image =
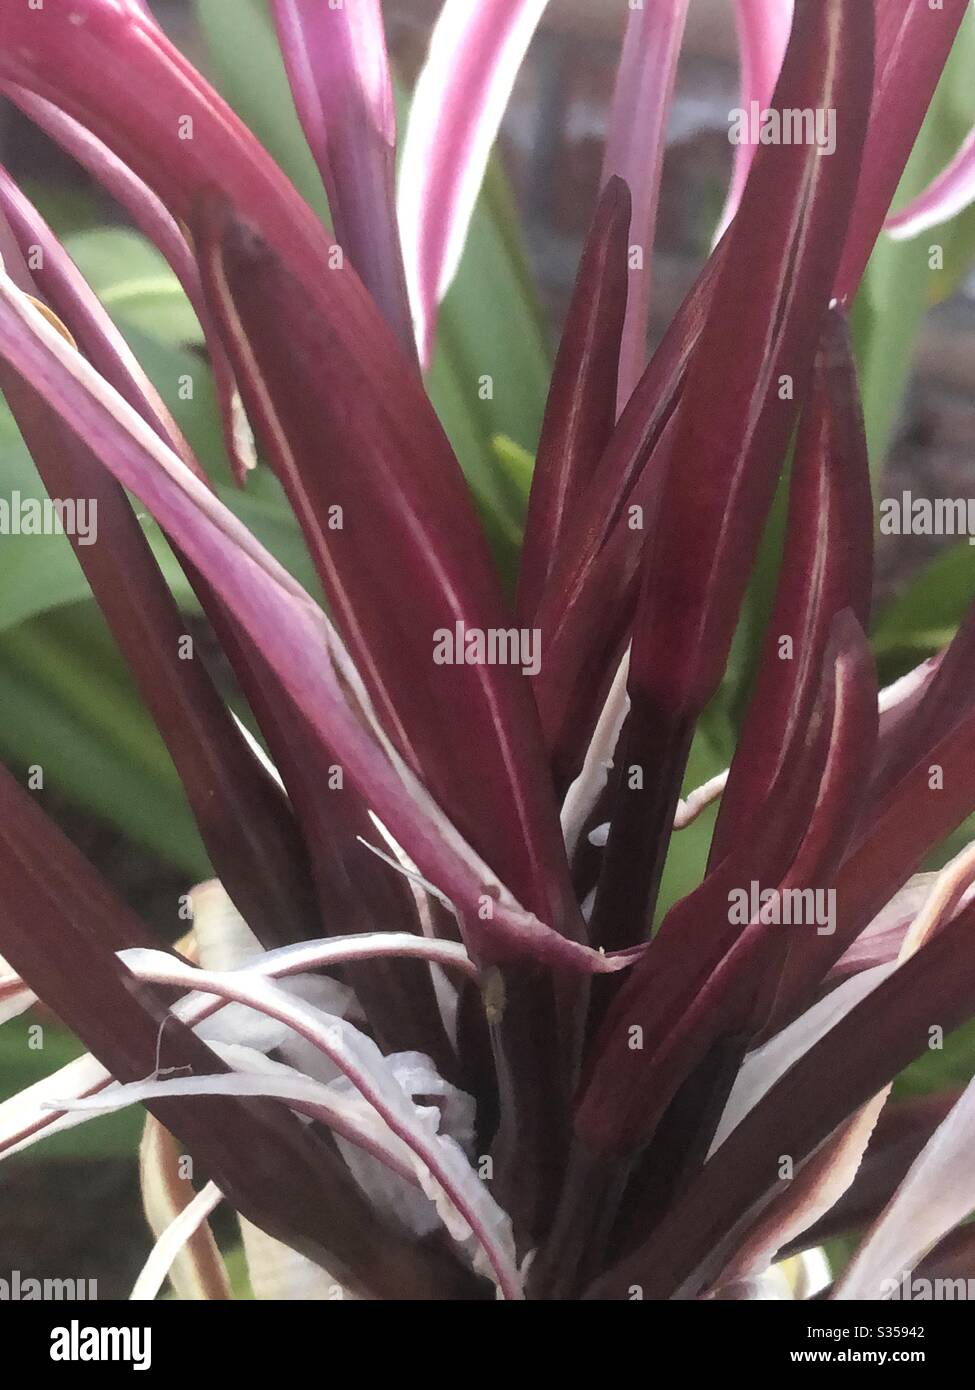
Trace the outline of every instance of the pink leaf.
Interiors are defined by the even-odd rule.
[[[895,240],[906,240],[950,220],[975,201],[975,130],[974,128],[948,167],[914,200],[904,209],[888,219],[885,228]]]
[[[959,28],[969,7],[969,0],[945,0],[937,8],[925,3],[905,3],[901,0],[874,0],[876,31],[876,58],[871,117],[860,180],[834,294],[843,302],[852,302],[936,89]]]
[[[771,101],[785,54],[794,14],[794,0],[735,0],[735,5],[740,51],[741,85],[741,108],[750,112],[752,102],[757,102],[761,110],[766,109]],[[747,141],[736,146],[732,182],[728,198],[715,239],[719,241],[736,214],[755,154],[755,146]]]
[[[421,361],[427,367],[432,357],[437,309],[456,273],[489,157],[523,58],[548,0],[446,0],[432,36],[428,58],[418,80],[406,133],[400,175],[399,216],[408,285]]]
[[[273,0],[272,9],[299,119],[325,184],[335,233],[408,354],[414,351],[413,338],[395,208],[395,107],[379,0],[355,0],[337,9],[321,0]]]
[[[641,263],[630,271],[629,299],[623,334],[617,408],[621,414],[646,366],[650,294],[650,271],[668,121],[689,0],[649,0],[645,7],[630,11],[614,98],[603,168],[604,182],[617,175],[628,184],[634,201],[630,241],[642,254]]]

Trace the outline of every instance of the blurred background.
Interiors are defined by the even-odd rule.
[[[207,869],[182,837],[183,814],[159,765],[160,752],[133,722],[123,758],[105,730],[105,715],[126,679],[110,664],[98,620],[76,603],[68,622],[61,607],[0,624],[0,757],[24,767],[24,737],[43,728],[45,749],[59,771],[44,802],[124,897],[163,934],[174,937],[176,896]],[[542,337],[550,350],[557,339],[596,195],[626,5],[623,0],[552,0],[518,82],[503,132],[500,157],[523,222],[526,251],[540,292]],[[871,309],[892,332],[864,365],[880,497],[908,488],[920,497],[975,496],[975,283],[971,218],[963,218],[942,279],[901,277],[903,248],[886,247],[883,275]],[[101,1297],[125,1296],[149,1246],[138,1197],[134,1156],[140,1117],[127,1115],[80,1128],[0,1166],[0,1268],[42,1277],[58,1271],[98,1280]],[[653,337],[661,334],[707,254],[730,176],[728,110],[738,104],[736,42],[731,0],[693,0],[669,138],[654,263]],[[12,108],[0,102],[0,159],[40,207],[147,358],[193,345],[184,314],[153,254],[125,228],[114,205]],[[880,544],[876,567],[881,662],[888,674],[938,644],[975,585],[970,556],[940,555],[937,539],[910,537]],[[50,1071],[78,1050],[51,1019],[46,1021],[44,1050],[32,1054],[17,1023],[0,1030],[0,1099]],[[423,58],[437,0],[385,0],[389,39],[396,65],[408,88]],[[199,23],[220,1],[152,0],[151,8],[182,49],[220,83],[212,32]],[[248,50],[245,31],[239,49],[222,57],[252,96],[270,82],[265,55]],[[0,429],[1,492],[16,484],[21,463],[14,437]],[[270,122],[283,142],[294,138],[287,97],[274,87]],[[927,587],[926,632],[910,626],[911,588],[920,574]],[[952,1051],[946,1078],[969,1076],[975,1049],[966,1037]],[[63,674],[86,661],[94,676],[88,694],[66,690]],[[965,117],[955,112],[955,125],[941,133],[934,161],[947,162]],[[0,543],[0,588],[18,578]]]

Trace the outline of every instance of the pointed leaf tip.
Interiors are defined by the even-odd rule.
[[[318,0],[273,0],[272,9],[298,115],[327,191],[335,235],[386,318],[407,355],[414,356],[415,350],[395,204],[396,115],[380,0],[356,0],[337,8]]]
[[[332,326],[310,302],[301,283],[254,228],[234,215],[223,202],[210,201],[198,221],[204,277],[254,419],[300,520],[330,602],[386,731],[458,828],[524,904],[550,923],[576,930],[554,797],[548,785],[540,734],[526,678],[517,663],[439,659],[436,652],[459,631],[485,634],[509,629],[506,606],[459,466],[415,374],[404,370],[396,380],[380,379],[363,351],[353,359],[338,346]],[[327,468],[322,466],[323,440],[328,446]],[[403,581],[390,586],[390,571]]]
[[[612,434],[615,422],[621,336],[627,297],[627,260],[632,202],[626,181],[614,175],[605,186],[583,254],[554,370],[534,469],[519,580],[518,607],[523,620],[532,622],[569,527],[581,511],[586,490]]]
[[[667,132],[678,62],[687,17],[688,0],[657,0],[649,5],[630,8],[611,113],[603,167],[604,180],[618,174],[628,183],[633,199],[632,246],[640,251],[639,263],[629,270],[629,293],[623,337],[618,392],[618,414],[622,412],[641,377],[646,364],[651,285],[651,265]]]

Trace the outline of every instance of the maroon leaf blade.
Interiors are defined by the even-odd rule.
[[[664,710],[699,712],[713,692],[723,669],[753,556],[813,360],[856,179],[868,119],[862,77],[871,65],[872,27],[866,8],[799,0],[792,38],[775,99],[776,105],[837,111],[837,154],[824,160],[815,148],[762,147],[734,225],[698,351],[691,363],[667,470],[660,513],[665,520],[649,549],[640,619],[641,640],[634,654],[637,682]],[[777,255],[756,261],[752,248],[771,220],[784,235]],[[669,652],[669,661],[657,662],[661,650]]]
[[[937,5],[874,0],[876,31],[876,56],[872,111],[862,169],[841,266],[836,280],[836,297],[843,303],[852,301],[885,220],[969,3],[965,0],[945,0]]]
[[[662,1110],[693,1064],[721,1033],[757,1032],[774,997],[778,971],[791,939],[788,929],[759,917],[736,929],[729,907],[735,893],[748,892],[751,881],[770,888],[769,878],[760,877],[759,858],[746,852],[728,857],[714,873],[717,894],[707,879],[700,893],[709,910],[698,916],[690,899],[678,905],[621,990],[594,1046],[595,1061],[577,1115],[577,1128],[591,1146],[632,1149],[646,1143]],[[835,655],[828,657],[819,717],[829,728],[828,746],[817,789],[807,807],[808,822],[797,850],[775,886],[780,899],[793,890],[828,889],[858,818],[876,737],[876,687],[869,650],[854,617],[844,612],[834,627]],[[623,1069],[630,1026],[640,1024],[644,1045],[638,1068]],[[815,924],[796,927],[794,931],[815,932]],[[627,1121],[619,1102],[625,1092]]]
[[[204,280],[254,420],[299,518],[328,598],[386,730],[458,830],[522,902],[569,941],[582,942],[586,930],[571,889],[561,832],[530,688],[515,655],[470,654],[469,641],[521,640],[509,618],[455,458],[429,406],[418,412],[407,435],[379,397],[364,411],[369,384],[307,298],[302,285],[252,230],[211,203],[201,220]],[[517,979],[514,968],[504,976],[505,1005],[495,1032],[503,1117],[498,1185],[532,1208],[525,1220],[533,1227],[542,1219],[533,1184],[519,1179],[504,1154],[533,1152],[532,1175],[551,1189],[558,1170],[557,1147],[568,1131],[566,1113],[582,1019],[578,989],[573,1006],[558,1005],[550,979],[538,971]],[[390,583],[391,573],[409,581]]]
[[[314,0],[273,0],[272,11],[298,115],[325,186],[336,237],[395,332],[406,356],[414,357],[416,350],[397,220],[395,186],[396,114],[379,0],[360,0],[352,6],[333,7]]]
[[[151,426],[160,434],[201,478],[204,473],[157,391],[143,371],[127,343],[58,240],[4,168],[0,167],[0,213],[9,225],[22,259],[30,257],[33,292],[47,302],[64,321],[71,321],[73,335],[86,356]],[[30,254],[33,247],[41,254]]]
[[[615,1220],[623,1231],[646,1231],[691,1168],[703,1158],[744,1054],[769,1009],[791,933],[816,929],[814,925],[784,926],[751,906],[747,925],[731,906],[775,885],[773,900],[781,904],[829,886],[862,803],[877,731],[876,685],[867,643],[854,617],[846,611],[836,621],[823,673],[809,673],[821,693],[805,725],[797,726],[771,795],[779,813],[771,824],[760,814],[698,890],[676,904],[612,1001],[594,1041],[575,1115],[576,1142],[567,1186],[552,1242],[540,1254],[534,1278],[568,1296],[586,1270],[594,1272]],[[630,1188],[624,1187],[633,1158],[643,1154]]]
[[[691,1297],[716,1275],[732,1249],[780,1189],[779,1155],[789,1153],[797,1168],[833,1130],[893,1079],[905,1066],[928,1049],[931,1024],[942,1026],[947,1034],[975,1013],[975,951],[971,950],[975,910],[971,905],[849,1012],[772,1087],[723,1144],[646,1243],[593,1284],[587,1297],[625,1298],[630,1284],[640,1284],[645,1298]]]
[[[793,468],[783,565],[754,688],[723,796],[710,852],[710,864],[719,863],[767,797],[778,773],[794,727],[810,717],[806,696],[815,694],[806,673],[820,668],[833,619],[848,607],[864,629],[869,623],[873,575],[873,517],[868,456],[855,367],[846,321],[838,308],[827,314],[809,399],[802,413]]]
[[[228,456],[237,482],[241,485],[255,462],[252,443],[242,420],[238,394],[230,365],[209,314],[192,250],[182,229],[153,192],[110,149],[67,114],[35,94],[13,84],[1,84],[0,90],[33,122],[78,162],[130,216],[137,227],[153,242],[174,271],[202,326],[210,359]]]
[[[511,631],[506,608],[457,463],[430,409],[418,413],[406,435],[381,398],[369,398],[368,384],[309,301],[302,285],[252,230],[211,204],[201,234],[205,282],[240,376],[249,408],[294,506],[333,609],[385,726],[451,819],[521,900],[578,938],[582,922],[573,920],[564,851],[527,681],[511,658],[491,666],[486,650],[469,662],[466,636]],[[390,583],[390,573],[408,577],[408,583]]]
[[[694,726],[723,676],[745,590],[812,364],[828,302],[859,167],[868,113],[862,73],[871,71],[873,28],[868,8],[800,1],[775,101],[779,107],[836,110],[837,146],[833,157],[823,158],[816,147],[763,146],[755,160],[715,286],[709,312],[677,412],[645,555],[630,671],[631,708],[624,763],[645,769],[645,792],[623,797],[614,816],[592,919],[594,940],[617,947],[636,944],[648,931]],[[754,245],[767,232],[770,216],[784,234],[775,255],[755,258]]]
[[[199,657],[183,659],[188,637],[185,624],[124,491],[89,450],[67,430],[47,404],[4,365],[2,386],[47,490],[53,498],[88,498],[100,530],[93,545],[73,533],[70,538],[77,558],[175,764],[213,865],[240,911],[261,939],[277,944],[316,934],[316,914],[304,846],[285,798],[248,747]],[[105,313],[33,208],[4,185],[1,204],[15,209],[22,234],[45,250],[45,286],[57,296],[52,305],[142,418],[167,442],[168,415],[156,416],[154,395],[128,356],[118,352]],[[8,269],[18,270],[25,290],[36,289],[15,245],[7,248]]]
[[[863,1228],[873,1222],[887,1203],[937,1126],[942,1122],[960,1095],[959,1090],[913,1097],[888,1103],[882,1113],[854,1181],[831,1210],[782,1251],[783,1258]]]
[[[631,202],[626,184],[615,178],[610,180],[602,195],[584,252],[555,365],[535,463],[519,576],[518,613],[524,623],[532,622],[562,541],[615,426],[621,335],[627,297],[627,263]]]
[[[377,307],[350,265],[336,273],[337,248],[318,218],[244,124],[146,14],[112,0],[77,0],[70,12],[62,6],[32,10],[5,7],[0,17],[0,77],[52,101],[100,140],[161,199],[174,217],[189,225],[198,197],[220,188],[242,216],[249,217],[304,281],[306,291],[329,321],[347,353],[373,375],[375,389],[408,419],[424,395],[418,373],[403,356]]]
[[[929,1279],[933,1283],[936,1279],[951,1280],[975,1278],[975,1231],[970,1224],[958,1228],[938,1244],[916,1269],[917,1279]]]
[[[975,604],[968,611],[953,640],[942,654],[915,702],[908,706],[884,740],[872,790],[873,797],[879,804],[897,783],[960,719],[973,699],[971,680],[972,663],[975,658]]]
[[[629,525],[631,505],[650,514],[660,479],[658,464],[694,351],[699,341],[722,257],[720,252],[711,258],[673,321],[611,437],[557,552],[537,611],[545,659],[533,686],[558,785],[566,787],[577,773],[606,692],[593,689],[590,672],[616,666],[632,624],[639,591],[639,568],[642,550]]]
[[[687,20],[688,0],[663,0],[650,6],[630,5],[607,132],[602,178],[623,177],[633,194],[632,244],[642,250],[644,260],[631,272],[629,298],[620,354],[619,408],[622,412],[645,368],[651,293],[652,259],[668,126],[679,59]]]
[[[378,836],[364,802],[344,777],[340,763],[325,751],[291,701],[282,698],[279,683],[256,647],[237,628],[219,633],[224,649],[230,657],[295,812],[307,849],[320,922],[326,934],[351,934],[382,929],[416,932],[420,929],[412,892],[405,880],[382,868],[361,840],[374,843]],[[420,1051],[432,1058],[440,1074],[448,1077],[457,1068],[453,1049],[446,1035],[429,970],[416,962],[380,960],[348,969],[347,975],[378,1042],[389,1052]]]
[[[146,505],[207,580],[272,669],[285,697],[291,698],[326,750],[333,751],[364,798],[422,873],[454,905],[471,952],[484,967],[497,966],[495,1007],[490,1011],[501,1085],[502,1133],[516,1150],[517,1163],[499,1163],[498,1183],[506,1207],[524,1209],[526,1230],[535,1229],[552,1197],[552,1181],[561,1171],[559,1151],[567,1136],[567,1106],[577,1060],[583,989],[578,975],[616,971],[630,963],[628,957],[613,959],[594,951],[564,933],[565,920],[554,915],[552,924],[521,904],[495,870],[464,839],[396,751],[378,722],[363,682],[322,611],[258,543],[9,284],[0,279],[0,352],[101,458],[107,468]],[[552,967],[577,978],[552,980]]]
[[[362,681],[322,610],[244,527],[96,374],[3,276],[0,280],[0,352],[89,447],[97,447],[104,466],[149,509],[195,563],[264,658],[326,750],[333,750],[370,805],[427,878],[458,906],[464,924],[478,941],[477,954],[491,963],[523,956],[585,973],[615,971],[629,963],[628,958],[611,960],[565,937],[518,904],[494,871],[467,845],[396,752],[378,723]],[[483,912],[485,891],[495,904],[493,912]]]
[[[870,807],[837,878],[838,928],[833,936],[806,942],[802,953],[792,955],[785,972],[770,1029],[782,1027],[814,999],[821,980],[857,937],[922,864],[923,860],[975,810],[975,713],[969,708],[947,734],[922,754],[879,804]]]

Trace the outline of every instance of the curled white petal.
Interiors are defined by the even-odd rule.
[[[453,1221],[454,1211],[481,1242],[499,1284],[507,1298],[522,1296],[509,1226],[505,1218],[503,1239],[498,1237],[498,1207],[457,1146],[431,1135],[391,1072],[387,1060],[372,1041],[346,1021],[293,998],[278,985],[247,970],[210,973],[185,964],[161,952],[126,951],[122,957],[133,974],[152,983],[187,988],[242,1003],[284,1023],[331,1060],[369,1102],[397,1137],[411,1150],[440,1190],[445,1205],[437,1204],[451,1233],[460,1229]],[[184,1009],[197,1007],[195,999],[180,1001]]]
[[[209,1182],[173,1220],[158,1238],[130,1294],[131,1301],[151,1301],[156,1298],[176,1258],[222,1199],[222,1194],[213,1182]]]

